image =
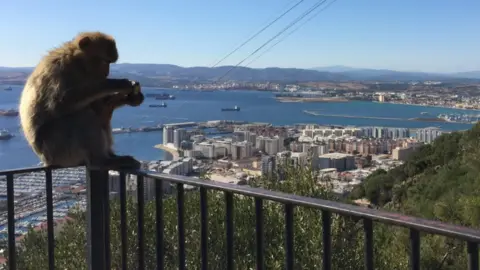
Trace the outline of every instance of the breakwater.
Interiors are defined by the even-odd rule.
[[[403,121],[409,121],[430,122],[436,122],[434,123],[442,122],[446,122],[446,121],[440,118],[401,118],[389,117],[369,116],[349,115],[329,114],[319,113],[315,111],[304,110],[303,112],[306,114],[315,116],[336,117],[345,118],[366,119],[384,120]]]

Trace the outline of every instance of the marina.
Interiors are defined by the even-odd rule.
[[[463,114],[455,113],[451,113],[449,114],[440,114],[439,113],[438,118],[442,119],[447,122],[462,123],[473,124],[477,123],[480,119],[480,114]]]
[[[35,172],[33,173],[27,173],[15,176],[14,180],[15,214],[15,234],[17,237],[23,235],[31,228],[40,226],[47,221],[47,209],[45,203],[46,196],[45,189],[45,176],[43,172]],[[75,195],[85,191],[86,173],[85,168],[56,169],[52,174],[53,200],[53,215],[56,220],[65,218],[70,210],[76,207],[85,208],[85,201],[79,200]],[[7,196],[6,178],[0,178],[0,208],[6,207],[6,194]],[[0,239],[5,239],[7,236],[7,213],[3,211],[0,215]]]

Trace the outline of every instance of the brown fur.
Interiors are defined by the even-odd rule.
[[[134,106],[138,106],[143,103],[144,97],[142,93],[132,94],[126,95],[118,94],[110,96],[96,102],[92,103],[92,107],[101,120],[103,127],[109,136],[108,135],[108,140],[111,150],[113,146],[113,140],[111,132],[112,129],[111,124],[111,120],[113,115],[113,111],[125,105]],[[111,153],[113,156],[113,151]]]
[[[115,40],[111,36],[98,32],[85,32],[78,35],[72,40],[50,51],[42,59],[27,80],[20,99],[20,117],[22,129],[29,144],[42,161],[48,166],[55,166],[66,167],[79,165],[138,168],[140,163],[129,156],[115,156],[111,149],[111,129],[106,130],[106,125],[110,126],[111,113],[115,110],[111,108],[104,111],[98,109],[101,103],[114,95],[126,96],[133,93],[135,88],[139,92],[139,84],[125,79],[107,79],[109,72],[109,64],[117,61],[118,55]],[[100,112],[109,112],[103,118]],[[104,120],[108,118],[108,123]]]

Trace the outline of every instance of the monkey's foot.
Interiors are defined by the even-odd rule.
[[[141,165],[141,163],[137,160],[131,156],[114,156],[109,159],[108,166],[116,169],[123,170],[135,170],[140,169]]]

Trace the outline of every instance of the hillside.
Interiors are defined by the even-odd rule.
[[[377,69],[355,68],[344,66],[328,66],[326,67],[316,67],[311,69],[313,70],[325,72],[330,72],[346,76],[353,80],[389,81],[393,81],[397,80],[402,81],[414,81],[437,80],[451,80],[456,78],[471,79],[480,79],[480,71],[475,71],[456,73],[438,73],[416,72],[411,72],[399,71],[384,69]]]
[[[480,176],[480,150],[478,146],[480,142],[480,122],[470,130],[463,132],[458,132],[442,135],[431,145],[424,146],[402,166],[396,168],[388,172],[378,171],[367,178],[362,186],[357,187],[351,195],[353,199],[359,198],[364,196],[379,206],[388,208],[414,215],[474,227],[480,227]]]

